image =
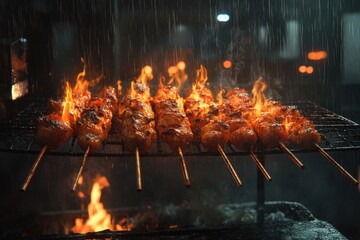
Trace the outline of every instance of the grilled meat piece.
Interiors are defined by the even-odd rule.
[[[77,120],[76,125],[77,140],[81,148],[84,150],[86,150],[88,146],[93,151],[97,150],[107,138],[110,130],[113,114],[111,110],[115,109],[112,105],[117,103],[116,91],[111,87],[107,87],[102,90],[99,97],[94,99],[88,104],[88,108],[82,112],[81,117]]]
[[[238,118],[240,119],[236,119],[230,120],[226,122],[229,126],[229,142],[238,149],[245,150],[249,150],[254,146],[255,146],[258,140],[257,134],[255,132],[251,124],[246,120],[242,118]]]
[[[73,134],[73,130],[69,121],[63,121],[61,114],[55,113],[50,114],[42,116],[38,119],[36,127],[35,140],[41,147],[47,145],[49,150],[54,150],[58,148],[68,140]]]
[[[43,116],[39,118],[36,125],[35,140],[40,146],[48,145],[48,149],[52,150],[56,149],[66,142],[74,133],[74,126],[75,122],[78,118],[85,107],[88,103],[91,97],[91,93],[86,90],[78,90],[72,92],[72,103],[73,107],[63,116],[63,101],[50,100],[48,110],[49,114]]]
[[[269,113],[265,112],[266,113],[262,113],[262,115],[258,117],[253,121],[251,123],[258,137],[265,146],[269,148],[273,148],[277,147],[279,142],[281,142],[286,141],[288,136],[287,133],[285,126],[280,122],[275,120]]]
[[[144,95],[145,91],[140,91],[143,87],[148,87],[141,84],[136,84],[136,95],[133,99],[130,94],[127,94],[122,100],[119,105],[118,117],[119,123],[118,123],[120,135],[124,143],[125,149],[128,151],[134,151],[136,147],[142,152],[148,152],[151,148],[152,143],[156,140],[155,121],[155,116],[150,103],[149,98]]]
[[[179,95],[177,88],[169,86],[163,86],[161,84],[154,99],[153,103],[155,108],[155,112],[156,126],[159,137],[173,150],[171,151],[177,152],[179,146],[184,149],[192,142],[193,138],[193,134],[191,130],[190,123],[185,113],[184,109],[182,105],[182,100]]]
[[[319,143],[321,139],[320,135],[316,129],[313,123],[301,115],[295,106],[283,106],[277,102],[271,101],[270,106],[272,114],[279,120],[284,122],[288,133],[288,139],[295,144],[298,148],[303,149],[309,149],[315,147],[315,143]]]
[[[228,142],[229,137],[228,132],[229,126],[221,121],[219,120],[211,120],[208,124],[204,126],[201,132],[200,136],[201,140],[201,144],[209,151],[217,151],[217,147],[218,145],[222,146]]]

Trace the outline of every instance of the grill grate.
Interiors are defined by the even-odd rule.
[[[297,102],[294,103],[305,117],[314,122],[322,138],[320,145],[323,149],[327,151],[360,149],[360,125],[326,109],[309,102]],[[34,135],[36,118],[44,112],[47,106],[47,101],[39,99],[34,101],[17,115],[14,119],[5,124],[0,124],[0,151],[7,152],[12,152],[38,154],[41,148],[34,143]],[[106,157],[133,156],[133,153],[123,151],[123,143],[118,139],[116,131],[112,130],[107,141],[100,150],[94,153],[90,153],[89,156]],[[55,151],[47,151],[46,155],[75,156],[82,156],[83,152],[76,143],[76,139],[74,138]],[[157,142],[150,153],[142,157],[165,157],[174,155],[163,143]],[[217,156],[218,153],[207,152],[198,145],[193,145],[183,154],[187,156]],[[227,155],[245,155],[249,153],[242,151],[238,151],[230,146],[226,146],[224,150],[226,151]],[[294,152],[309,152],[313,150],[301,150],[297,149],[289,143],[285,144]],[[271,149],[264,152],[267,154],[280,153],[280,150],[275,149]]]

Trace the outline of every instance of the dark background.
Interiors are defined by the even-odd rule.
[[[152,84],[157,85],[159,73],[166,73],[169,66],[174,65],[180,60],[186,61],[189,80],[194,80],[196,69],[203,63],[208,70],[211,87],[215,92],[223,87],[228,89],[235,86],[251,87],[256,78],[262,77],[269,85],[269,95],[284,101],[299,100],[311,101],[360,123],[360,79],[354,78],[351,84],[344,84],[344,66],[346,62],[343,43],[343,18],[345,14],[360,12],[360,2],[355,0],[251,1],[107,1],[42,1],[29,0],[25,1],[0,1],[0,39],[26,38],[28,42],[28,70],[31,89],[29,97],[55,97],[62,94],[63,79],[67,79],[74,83],[76,75],[83,68],[80,58],[84,57],[89,70],[89,78],[94,78],[103,72],[105,76],[100,85],[115,84],[118,79],[122,79],[125,89],[131,80],[139,74],[142,66],[148,64],[153,67],[155,79]],[[308,207],[318,218],[328,221],[349,237],[359,236],[360,220],[359,191],[316,154],[301,156],[307,166],[306,170],[300,173],[282,158],[270,157],[269,172],[274,174],[274,181],[267,185],[267,199],[297,201]],[[5,185],[2,200],[10,213],[18,213],[74,208],[78,203],[58,181],[67,171],[77,167],[80,159],[71,160],[67,159],[65,164],[55,160],[45,163],[26,194],[18,194],[17,189],[34,156],[7,155],[1,152],[1,178]],[[183,198],[200,199],[209,194],[222,195],[223,185],[207,184],[206,175],[212,173],[216,174],[217,165],[209,166],[209,172],[200,177],[201,189],[193,189],[191,193],[179,191],[179,196],[163,193],[172,188],[182,188],[180,178],[167,186],[137,195],[127,182],[131,178],[123,171],[109,174],[111,169],[123,167],[124,163],[108,164],[99,168],[116,182],[112,188],[112,199],[108,204],[114,206],[131,204],[134,198],[139,205],[149,197],[152,201],[181,202]],[[243,190],[228,187],[218,202],[255,201],[253,165],[248,164],[252,171],[239,173],[249,177],[249,186]],[[358,152],[351,151],[333,154],[353,175],[357,176],[360,162]],[[287,36],[286,24],[290,21],[298,22],[297,54],[286,56]],[[307,53],[313,50],[324,50],[328,52],[326,60],[315,62],[307,59]],[[298,73],[299,65],[310,65],[314,67],[313,75]],[[216,22],[216,15],[221,12],[230,14],[230,21],[226,23]],[[15,112],[19,104],[3,100],[8,112]],[[226,59],[232,60],[234,66],[229,70],[222,68],[222,62]],[[193,174],[207,164],[202,161],[193,164]],[[259,36],[261,26],[267,29],[267,38],[262,41]],[[156,166],[163,168],[163,160],[157,160]],[[238,163],[237,168],[243,169],[245,163]],[[231,178],[226,178],[225,182],[231,185]],[[72,176],[67,176],[66,182],[71,182]],[[121,193],[115,194],[116,189],[122,189]],[[47,187],[44,191],[43,182],[47,182]],[[354,47],[354,55],[360,55]],[[26,157],[26,168],[23,163]]]

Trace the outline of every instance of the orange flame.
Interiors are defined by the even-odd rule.
[[[205,85],[208,79],[207,70],[203,65],[200,65],[200,69],[197,70],[196,77],[196,81],[195,83],[197,88],[200,88],[200,91],[204,86],[205,88]]]
[[[111,216],[106,210],[103,205],[100,201],[101,197],[101,190],[106,187],[109,187],[110,185],[106,177],[102,176],[96,180],[92,187],[91,196],[91,200],[88,206],[88,213],[89,217],[84,224],[84,219],[80,218],[75,218],[75,226],[72,227],[72,231],[76,233],[81,233],[101,231],[108,229],[111,230],[130,230],[133,226],[130,224],[121,224],[123,225],[117,224],[116,226],[112,225]],[[122,221],[127,223],[129,221]]]
[[[74,88],[74,92],[81,92],[88,89],[89,83],[85,78],[86,74],[86,66],[84,63],[83,69],[84,70],[77,75],[76,84]],[[84,62],[83,58],[82,61]]]
[[[130,91],[130,95],[131,99],[135,99],[136,97],[136,93],[137,93],[135,89],[134,84],[135,84],[134,81],[131,81]]]
[[[73,100],[72,97],[72,90],[68,81],[66,83],[65,97],[64,100],[62,104],[63,105],[62,118],[63,120],[67,120],[68,118],[69,113],[72,109],[74,106]]]
[[[217,94],[216,97],[217,101],[217,105],[221,105],[223,102],[223,94],[225,93],[225,89],[221,89]]]
[[[120,97],[122,94],[122,84],[121,80],[118,80],[117,83],[117,92]]]
[[[135,81],[138,83],[140,83],[146,86],[148,85],[148,81],[153,79],[152,69],[151,67],[147,65],[148,66],[146,66],[142,68],[141,73],[137,80]]]
[[[171,66],[168,68],[168,72],[170,80],[169,80],[168,84],[172,84],[175,81],[177,84],[176,88],[180,89],[184,83],[185,83],[188,78],[188,77],[185,71],[186,65],[184,61],[179,61],[176,66]]]
[[[267,87],[267,84],[263,81],[261,79],[257,79],[255,83],[253,88],[251,92],[252,92],[253,96],[253,100],[255,104],[254,108],[255,110],[256,115],[258,116],[260,115],[262,111],[266,111],[267,109],[267,102],[268,104],[267,98],[264,93]]]

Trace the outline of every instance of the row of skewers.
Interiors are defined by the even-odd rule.
[[[90,151],[95,151],[106,141],[113,122],[118,131],[126,151],[135,153],[136,161],[137,190],[142,191],[140,159],[140,153],[149,152],[158,138],[163,142],[175,153],[179,153],[185,185],[190,188],[191,184],[183,152],[193,142],[199,143],[208,151],[218,151],[223,159],[236,183],[240,187],[242,183],[223,149],[225,144],[230,144],[238,149],[247,151],[267,181],[272,179],[253,150],[258,143],[265,148],[279,148],[289,155],[295,164],[301,169],[305,166],[286,146],[284,142],[289,141],[299,148],[304,149],[315,148],[330,161],[347,177],[357,185],[358,181],[353,177],[328,154],[319,146],[320,136],[313,123],[301,115],[299,111],[293,106],[284,106],[277,102],[268,100],[264,94],[265,84],[260,80],[256,81],[252,93],[252,99],[244,89],[237,88],[230,90],[223,99],[223,90],[218,93],[215,101],[212,92],[207,86],[207,71],[202,65],[197,72],[196,79],[184,100],[180,97],[178,88],[170,84],[166,84],[163,75],[160,79],[159,87],[154,97],[151,96],[148,82],[153,78],[151,67],[145,66],[137,80],[131,82],[131,86],[119,102],[114,87],[105,87],[97,96],[92,98],[90,93],[85,86],[84,74],[79,74],[76,86],[72,90],[67,82],[66,96],[63,101],[50,100],[49,108],[50,114],[40,117],[36,128],[35,141],[43,147],[21,188],[25,192],[43,156],[47,149],[55,150],[74,136],[84,152],[83,160],[71,190],[75,191],[78,180],[82,173],[85,166],[87,157]],[[173,72],[171,76],[171,83],[179,80],[179,72]]]

